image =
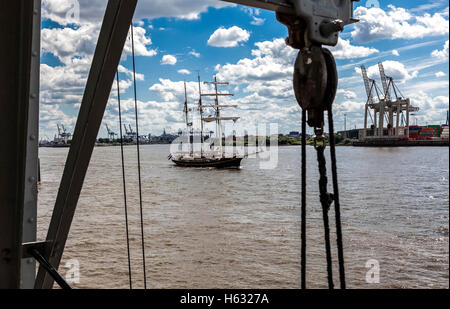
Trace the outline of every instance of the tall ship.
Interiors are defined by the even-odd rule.
[[[185,167],[205,167],[228,168],[239,168],[244,156],[234,153],[227,153],[223,144],[222,121],[238,121],[241,117],[223,117],[221,111],[226,108],[236,108],[238,105],[229,105],[219,104],[219,97],[228,96],[234,96],[230,93],[219,93],[218,88],[219,85],[229,85],[228,82],[218,82],[216,75],[213,82],[204,82],[205,85],[214,85],[214,93],[202,93],[200,75],[198,75],[199,97],[198,110],[200,118],[200,130],[194,130],[193,126],[193,122],[189,121],[189,113],[187,93],[185,81],[185,95],[184,112],[186,128],[181,139],[179,150],[169,155],[169,159],[177,165]],[[209,123],[215,123],[215,137],[212,138],[213,131],[208,131],[206,136],[204,130],[204,126]],[[214,97],[214,104],[203,104],[203,97]],[[213,115],[205,116],[205,111],[211,110]]]

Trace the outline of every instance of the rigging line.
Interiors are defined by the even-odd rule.
[[[127,249],[128,263],[128,272],[130,291],[132,288],[131,262],[130,253],[130,241],[129,236],[128,213],[127,200],[126,187],[125,168],[124,159],[123,136],[122,126],[121,105],[119,81],[119,73],[117,70],[117,84],[118,106],[119,117],[120,139],[121,152],[122,172],[123,187],[124,201],[125,216],[126,230]]]
[[[319,184],[320,194],[320,200],[322,207],[324,229],[325,245],[326,253],[327,269],[327,273],[328,283],[329,289],[334,289],[333,277],[332,266],[332,261],[330,240],[330,236],[329,219],[328,214],[332,199],[331,195],[327,191],[327,181],[326,162],[324,153],[326,142],[324,139],[323,144],[316,146],[317,154],[317,158],[320,176]]]
[[[143,215],[142,192],[141,170],[140,151],[139,131],[138,114],[137,98],[136,81],[135,56],[134,44],[134,40],[133,25],[131,22],[131,36],[132,54],[133,72],[134,90],[135,112],[136,133],[136,137],[138,168],[139,195],[140,213],[141,236],[142,252],[143,267],[144,285],[144,289],[147,289],[146,274],[146,267],[145,244],[144,228],[143,219]]]
[[[306,109],[302,109],[302,147],[301,178],[301,232],[301,288],[306,290],[306,116]]]
[[[343,249],[342,230],[340,207],[339,194],[337,172],[337,166],[334,130],[333,115],[331,107],[328,110],[328,122],[329,126],[330,146],[330,152],[332,173],[333,191],[333,197],[335,209],[336,233],[337,241],[338,257],[340,284],[341,290],[346,288],[345,276],[344,257]]]

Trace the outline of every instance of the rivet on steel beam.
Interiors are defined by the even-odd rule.
[[[28,220],[29,223],[33,223],[35,221],[33,217],[30,217]]]
[[[31,94],[30,98],[31,96],[31,99],[35,99],[37,96],[35,94]]]
[[[29,182],[35,182],[36,180],[36,178],[32,176],[30,177],[29,178]]]
[[[32,141],[36,139],[36,136],[34,135],[30,135],[30,140],[32,140]]]

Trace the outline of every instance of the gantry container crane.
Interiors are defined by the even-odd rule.
[[[378,65],[383,89],[383,93],[381,96],[375,80],[369,78],[365,66],[361,65],[361,71],[365,86],[367,95],[367,100],[365,105],[364,128],[362,139],[377,138],[392,139],[409,138],[409,127],[410,113],[419,111],[419,108],[411,105],[409,98],[405,98],[395,83],[392,77],[386,76],[382,61]],[[368,129],[367,124],[368,116],[372,117],[373,125],[373,136],[368,136],[367,131]],[[406,116],[406,126],[403,133],[400,123],[400,117],[405,112]],[[376,104],[373,98],[373,93],[375,89],[379,101]],[[384,126],[386,121],[387,125],[387,135]],[[391,92],[394,94],[395,98],[391,97]],[[373,110],[373,118],[370,111]],[[395,126],[393,120],[396,119]]]

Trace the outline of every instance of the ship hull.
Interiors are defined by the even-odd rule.
[[[176,165],[184,167],[205,167],[226,168],[239,168],[241,162],[243,158],[228,158],[208,159],[205,158],[203,159],[198,158],[200,159],[189,160],[185,160],[181,159],[176,160],[174,159],[172,160]]]

